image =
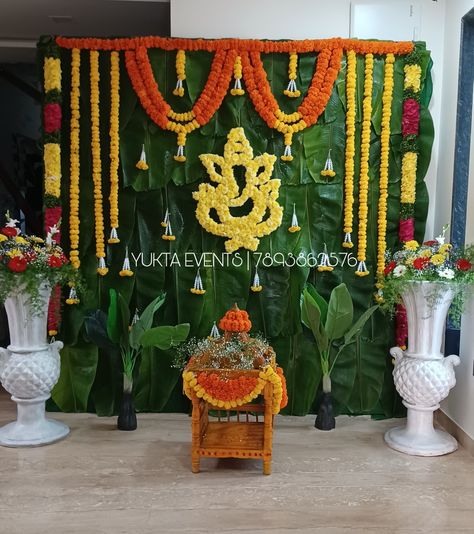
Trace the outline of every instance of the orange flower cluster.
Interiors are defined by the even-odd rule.
[[[74,48],[83,49],[106,50],[134,50],[141,47],[150,48],[159,48],[165,50],[207,51],[211,52],[221,50],[236,50],[240,52],[247,51],[254,51],[264,53],[298,53],[317,52],[329,48],[340,48],[344,50],[353,50],[361,55],[369,53],[383,55],[390,53],[404,55],[411,53],[415,47],[412,41],[399,42],[381,41],[363,41],[355,39],[349,39],[337,38],[329,39],[290,41],[247,40],[237,39],[222,39],[214,40],[158,37],[152,36],[141,37],[111,39],[89,38],[78,38],[56,37],[56,43],[61,47],[70,49]]]
[[[230,310],[228,310],[219,322],[219,329],[229,332],[247,332],[251,329],[252,325],[247,312],[245,310],[241,310],[236,306]]]
[[[215,373],[201,372],[197,374],[197,382],[206,392],[210,396],[215,399],[223,401],[229,401],[243,399],[247,396],[250,396],[255,389],[258,383],[258,377],[248,377],[242,375],[233,379],[223,379]]]

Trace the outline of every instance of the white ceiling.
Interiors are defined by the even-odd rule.
[[[40,35],[90,36],[120,36],[153,35],[168,36],[170,32],[170,9],[169,0],[0,0],[0,63],[25,62],[35,62],[36,42]]]

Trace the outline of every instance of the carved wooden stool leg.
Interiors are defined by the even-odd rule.
[[[192,472],[195,473],[199,473],[200,471],[200,458],[199,454],[193,454],[192,457]]]
[[[271,463],[271,459],[267,460],[264,460],[263,465],[263,474],[266,475],[270,475],[272,471]]]

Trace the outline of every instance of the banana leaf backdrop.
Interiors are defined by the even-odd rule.
[[[377,212],[384,57],[375,55],[370,168],[368,255],[369,276],[361,278],[354,275],[355,267],[340,264],[333,272],[320,273],[308,267],[258,266],[263,290],[260,294],[249,292],[256,261],[240,266],[200,268],[206,295],[200,297],[190,293],[197,267],[132,265],[135,277],[119,278],[126,244],[136,254],[142,251],[146,262],[150,253],[176,252],[182,260],[186,252],[223,254],[225,239],[206,233],[197,222],[192,192],[208,177],[197,155],[204,153],[222,154],[229,129],[242,125],[255,153],[283,154],[283,135],[268,128],[256,112],[247,95],[234,97],[229,94],[209,123],[187,137],[186,163],[175,163],[176,135],[159,129],[146,115],[132,87],[121,56],[120,95],[120,243],[107,249],[108,276],[97,277],[94,236],[93,189],[90,149],[89,55],[83,52],[81,62],[81,122],[80,169],[81,271],[88,286],[79,306],[64,307],[61,333],[66,346],[62,352],[61,378],[53,393],[54,404],[63,411],[94,411],[103,416],[116,411],[121,389],[120,362],[88,343],[84,336],[83,321],[85,311],[97,308],[107,309],[109,287],[119,289],[130,302],[130,308],[142,310],[163,288],[167,293],[166,302],[156,320],[162,324],[191,323],[191,336],[206,337],[212,325],[235,302],[250,313],[254,332],[262,332],[273,346],[288,380],[289,404],[285,413],[303,415],[314,409],[315,395],[322,375],[314,339],[300,325],[300,294],[307,279],[326,297],[334,286],[345,281],[352,295],[357,316],[373,303],[376,248]],[[276,161],[273,177],[281,180],[279,201],[285,210],[280,228],[260,241],[259,253],[321,253],[325,242],[329,252],[342,253],[343,179],[345,140],[345,57],[326,109],[315,125],[293,137],[293,162]],[[366,326],[359,342],[342,354],[333,372],[333,392],[339,413],[370,414],[379,418],[400,414],[402,409],[393,386],[388,348],[393,344],[393,321],[378,311]],[[181,393],[180,371],[171,367],[173,353],[146,349],[135,382],[136,405],[140,411],[188,411],[188,402]],[[213,54],[202,51],[186,53],[186,95],[182,98],[171,95],[176,83],[175,52],[150,48],[149,55],[158,86],[175,111],[188,111],[202,90],[209,72]],[[389,249],[398,245],[398,232],[401,164],[400,151],[403,90],[403,57],[396,57],[390,155],[387,242]],[[428,168],[434,132],[428,106],[431,94],[430,57],[422,42],[415,45],[422,55],[422,88],[416,211],[416,236],[422,239],[429,199],[423,179]],[[68,221],[69,117],[70,50],[60,50],[63,75],[62,187],[63,221]],[[110,101],[110,66],[108,54],[100,53],[101,101],[100,109],[103,188],[104,199],[108,199],[108,132]],[[272,90],[288,113],[296,109],[302,99],[289,99],[281,94],[288,81],[288,54],[261,54]],[[315,54],[299,54],[297,86],[304,96],[310,83],[315,66]],[[364,66],[363,57],[358,57],[356,148],[356,174],[357,179]],[[167,204],[176,241],[163,241],[161,224]],[[320,175],[331,146],[336,177],[328,180]],[[292,234],[288,232],[295,203],[302,232]],[[144,142],[149,168],[148,172],[135,168]],[[63,244],[68,249],[67,232],[63,232]]]

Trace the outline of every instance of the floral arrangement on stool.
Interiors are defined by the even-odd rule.
[[[395,385],[407,409],[407,425],[391,429],[385,435],[385,440],[391,448],[411,455],[436,456],[456,451],[458,445],[455,439],[445,432],[433,427],[433,412],[439,408],[439,402],[448,396],[450,390],[456,383],[454,368],[460,361],[457,355],[444,356],[441,352],[442,340],[446,318],[451,306],[450,314],[455,322],[459,321],[466,294],[466,288],[474,282],[473,255],[472,247],[457,251],[444,239],[444,231],[442,236],[422,244],[412,240],[405,243],[403,249],[388,257],[383,284],[383,307],[393,309],[396,304],[403,303],[407,311],[408,333],[408,348],[392,347],[391,353],[395,360],[393,374]]]
[[[59,351],[64,345],[59,341],[47,342],[48,305],[52,287],[70,282],[76,282],[77,271],[70,265],[61,248],[51,239],[58,228],[51,228],[45,241],[39,237],[22,235],[17,227],[18,221],[7,216],[6,225],[0,229],[0,301],[4,303],[9,323],[10,343],[7,349],[0,347],[0,379],[4,388],[10,393],[17,404],[17,420],[0,428],[0,445],[15,447],[43,445],[60,440],[69,433],[69,428],[63,423],[45,418],[45,403],[60,375],[60,362]]]

